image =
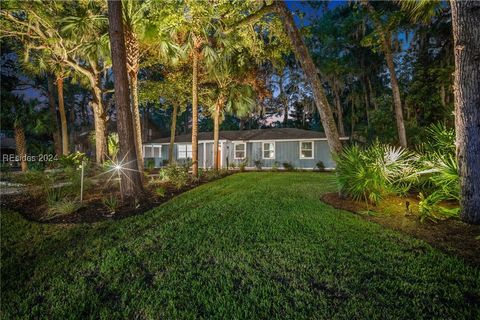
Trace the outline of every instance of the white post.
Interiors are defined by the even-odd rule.
[[[82,160],[81,169],[81,182],[80,199],[80,203],[84,202],[83,201],[83,190],[84,186],[83,188],[84,182],[84,160]]]
[[[206,169],[206,155],[207,157],[206,150],[206,142],[203,142],[203,169]]]

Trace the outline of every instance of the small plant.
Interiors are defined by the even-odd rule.
[[[178,189],[180,189],[185,186],[190,182],[190,177],[188,172],[188,168],[189,167],[185,166],[170,165],[160,170],[159,175],[162,180],[167,181],[171,183]]]
[[[288,162],[285,162],[282,164],[285,170],[288,171],[294,171],[295,169],[295,167],[293,166],[294,165]]]
[[[82,163],[82,161],[86,160],[86,156],[85,153],[82,153],[77,151],[77,152],[69,154],[70,155],[63,155],[58,159],[58,163],[61,168],[68,168],[66,167],[74,168],[78,168]]]
[[[255,166],[257,170],[262,170],[262,168],[263,162],[260,160],[255,160],[254,162],[254,166]]]
[[[165,196],[166,192],[166,188],[161,186],[160,186],[155,189],[155,191],[156,195],[162,198]]]
[[[146,162],[145,168],[148,172],[152,172],[153,171],[155,167],[155,163],[154,159],[147,159]]]
[[[237,163],[233,162],[230,164],[230,168],[233,170],[237,169],[236,168],[236,164]]]
[[[239,168],[241,172],[244,172],[248,162],[248,159],[246,158],[240,162],[239,163]]]
[[[321,172],[325,171],[325,166],[323,162],[322,161],[318,161],[316,164],[317,169]]]
[[[116,212],[119,207],[119,203],[118,199],[114,195],[110,195],[110,196],[103,199],[102,200],[103,205],[109,210],[111,214],[114,214]]]
[[[54,217],[65,215],[69,215],[73,213],[82,207],[81,203],[75,199],[66,198],[62,198],[61,200],[51,203],[49,203],[49,207],[48,214],[44,219],[50,219]]]
[[[272,171],[278,171],[280,163],[276,161],[275,161],[272,166]]]

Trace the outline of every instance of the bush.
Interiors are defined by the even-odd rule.
[[[63,198],[60,200],[49,204],[49,206],[48,215],[43,219],[47,219],[59,216],[72,214],[73,213],[82,207],[81,203],[75,199],[67,198]]]
[[[453,129],[449,129],[442,125],[432,125],[426,130],[430,138],[420,146],[419,151],[422,154],[419,163],[421,170],[417,173],[419,178],[419,183],[415,186],[420,191],[420,212],[421,220],[428,219],[432,221],[440,220],[454,216],[458,216],[459,212],[459,205],[448,208],[440,204],[446,201],[458,201],[460,193],[460,183],[458,169],[458,164],[455,155],[455,133]]]
[[[246,158],[240,162],[239,163],[239,168],[241,172],[244,172],[248,162],[248,159]]]
[[[155,167],[155,163],[154,159],[147,159],[146,162],[145,169],[149,172],[153,171]]]
[[[279,166],[279,162],[275,161],[272,166],[272,171],[278,171]]]
[[[59,166],[62,168],[77,168],[82,164],[82,160],[83,161],[89,160],[88,159],[85,154],[77,151],[77,152],[69,154],[70,155],[63,155],[59,157],[58,162]]]
[[[188,167],[186,166],[169,165],[159,171],[159,175],[162,180],[167,181],[171,183],[178,189],[180,189],[185,186],[190,182],[190,176],[188,172]]]
[[[340,156],[336,157],[337,167],[337,177],[341,192],[355,199],[376,204],[385,196],[391,194],[404,194],[409,190],[415,171],[414,165],[416,158],[414,154],[402,148],[384,145],[377,142],[363,150],[357,145],[353,145],[345,148]]]
[[[165,196],[166,192],[166,188],[161,186],[160,186],[155,189],[155,193],[158,194],[156,195],[163,198]]]
[[[111,214],[114,214],[117,210],[119,207],[119,202],[116,196],[112,195],[110,195],[110,196],[103,199],[102,200],[103,205],[109,210]]]
[[[318,161],[316,164],[317,169],[322,172],[325,171],[325,166],[323,162],[322,161]]]
[[[282,164],[285,170],[288,171],[294,171],[295,169],[295,167],[293,166],[294,165],[288,162],[285,162]]]
[[[262,170],[262,168],[263,162],[260,160],[255,160],[254,162],[254,166],[255,166],[257,170]]]

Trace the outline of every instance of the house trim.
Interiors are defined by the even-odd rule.
[[[314,145],[315,145],[314,141],[310,140],[302,140],[300,141],[299,142],[299,159],[302,160],[314,159],[314,149],[315,149]],[[311,143],[312,147],[311,149],[312,155],[311,157],[303,157],[302,154],[302,143]]]
[[[247,143],[245,142],[239,141],[235,141],[233,142],[234,160],[244,160],[246,158],[247,148]],[[236,154],[236,146],[239,145],[244,145],[244,152],[243,150],[244,156],[241,158],[237,157]]]
[[[265,160],[275,160],[276,156],[276,145],[274,140],[263,140],[262,143],[262,159]],[[271,144],[273,144],[273,157],[269,158],[267,158],[263,155],[265,154],[264,151],[265,151],[264,146],[266,143]]]

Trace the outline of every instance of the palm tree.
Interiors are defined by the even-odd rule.
[[[105,159],[106,149],[106,116],[103,105],[103,92],[101,76],[110,67],[107,59],[108,53],[108,37],[104,31],[106,27],[106,18],[99,3],[91,2],[85,3],[77,2],[73,5],[57,2],[53,7],[51,2],[34,1],[36,2],[18,2],[15,7],[2,9],[1,14],[7,26],[1,30],[4,35],[17,38],[21,41],[28,39],[28,49],[32,49],[44,51],[86,78],[91,88],[93,97],[92,106],[94,116],[96,149],[96,160],[99,164]]]
[[[127,70],[129,76],[133,118],[134,122],[135,136],[135,146],[138,159],[143,160],[141,127],[139,106],[138,97],[138,74],[140,66],[140,61],[143,51],[139,40],[143,35],[147,19],[146,14],[150,5],[150,1],[144,1],[128,0],[123,2],[122,8],[123,10],[124,28],[126,49],[127,61]],[[143,161],[137,161],[140,171],[143,171]]]
[[[121,193],[123,198],[128,198],[136,196],[143,188],[142,183],[141,172],[137,170],[139,160],[135,155],[135,147],[132,149],[135,144],[135,139],[133,127],[132,114],[130,110],[130,103],[125,44],[124,37],[122,13],[122,3],[119,1],[108,1],[109,33],[110,37],[113,71],[115,75],[115,98],[118,118],[117,123],[117,128],[120,145],[120,157],[124,163],[122,165],[124,169],[121,176]]]

